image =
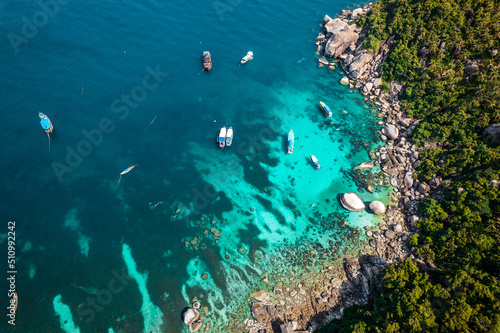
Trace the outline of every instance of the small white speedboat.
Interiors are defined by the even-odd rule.
[[[291,129],[288,135],[288,153],[293,153],[294,147],[294,133]]]
[[[250,60],[254,59],[253,58],[253,53],[254,52],[250,51],[247,53],[248,54],[244,56],[240,62],[240,64],[244,64]]]
[[[233,131],[232,127],[230,127],[227,129],[226,138],[226,145],[227,147],[231,146],[233,138]]]
[[[317,170],[321,169],[321,167],[319,163],[317,158],[313,155],[310,155],[311,160],[314,165],[315,166]]]
[[[220,148],[224,148],[226,143],[226,127],[222,127],[219,134],[217,138],[217,142]]]

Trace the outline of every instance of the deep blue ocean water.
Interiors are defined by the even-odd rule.
[[[43,2],[23,1],[4,0],[0,4],[0,106],[3,116],[0,138],[3,161],[0,168],[2,225],[0,245],[7,261],[7,221],[16,221],[16,290],[20,299],[14,327],[4,317],[0,326],[14,332],[185,332],[180,312],[195,298],[208,310],[205,319],[216,333],[231,321],[250,316],[245,300],[266,273],[281,267],[281,274],[298,274],[296,269],[286,272],[293,263],[288,251],[309,252],[315,244],[323,249],[336,242],[339,254],[354,248],[345,241],[344,219],[354,230],[373,225],[377,220],[367,211],[347,214],[336,202],[337,194],[358,189],[343,171],[369,158],[367,152],[354,142],[360,139],[377,146],[376,112],[362,100],[361,96],[340,85],[341,69],[319,68],[314,44],[324,15],[334,16],[341,10],[363,4],[350,1],[207,1]],[[220,151],[214,142],[221,125],[234,127],[234,146]],[[38,111],[47,114],[55,127],[49,140],[39,124]],[[201,55],[206,49],[212,53],[213,71],[202,72]],[[386,200],[386,191],[378,190],[374,194],[360,193],[363,201]],[[286,155],[286,136],[291,128],[295,134],[295,152]],[[335,116],[326,119],[317,106],[320,99],[330,105]],[[307,157],[314,153],[323,167],[316,172]],[[251,49],[255,59],[240,67],[239,60]],[[7,287],[2,284],[2,304],[8,306]],[[133,165],[138,165],[119,179],[120,172]]]

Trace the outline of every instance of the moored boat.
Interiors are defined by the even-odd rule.
[[[209,51],[204,51],[203,54],[203,62],[204,70],[210,71],[212,68],[212,63],[211,56]]]
[[[41,112],[39,112],[40,124],[47,134],[51,134],[53,130],[53,126],[50,120],[46,115]]]
[[[227,133],[226,127],[222,127],[219,134],[217,138],[217,142],[220,148],[224,148],[226,143],[226,131]]]
[[[319,103],[322,110],[325,114],[326,115],[329,117],[331,117],[332,116],[332,112],[328,106],[324,103],[321,100]]]
[[[321,169],[321,167],[319,163],[317,158],[313,155],[310,155],[311,160],[314,165],[315,166],[317,170]]]
[[[250,60],[254,59],[253,58],[253,52],[251,51],[249,51],[242,59],[240,62],[240,64],[244,64]]]
[[[226,146],[231,146],[233,137],[233,131],[232,127],[229,127],[229,129],[227,129],[226,138]]]
[[[294,147],[294,133],[291,129],[288,135],[288,153],[293,153]]]

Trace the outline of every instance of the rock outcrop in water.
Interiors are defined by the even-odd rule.
[[[362,163],[357,166],[356,167],[356,168],[361,169],[371,169],[374,165],[373,161],[367,161]]]
[[[340,196],[340,201],[343,207],[348,210],[353,211],[359,211],[364,210],[366,206],[365,205],[361,199],[356,193],[352,192],[347,192],[349,193],[345,193]]]
[[[182,315],[184,323],[189,326],[189,331],[193,333],[198,331],[201,328],[203,320],[200,318],[200,314],[198,310],[195,308],[191,308],[189,307],[184,310]],[[195,302],[196,303],[192,306],[195,307],[199,308],[199,303]]]
[[[359,36],[359,30],[354,26],[350,26],[344,25],[341,30],[336,30],[330,37],[325,46],[324,50],[325,56],[330,57],[336,57],[344,52],[350,45],[358,40]]]
[[[386,211],[385,205],[382,202],[378,201],[374,201],[369,204],[369,206],[370,210],[375,214],[377,215],[384,214]]]

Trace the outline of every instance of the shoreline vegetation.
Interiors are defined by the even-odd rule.
[[[340,83],[359,90],[379,111],[380,138],[387,145],[369,153],[371,162],[363,165],[379,165],[394,188],[391,197],[393,204],[381,210],[383,220],[377,229],[365,231],[369,246],[356,253],[345,253],[344,257],[305,277],[278,281],[266,276],[248,299],[253,318],[235,319],[225,327],[224,331],[257,333],[354,332],[500,332],[500,54],[500,11],[493,0],[474,1],[460,0],[429,1],[409,0],[381,0],[353,11],[343,10],[335,20],[326,15],[322,23],[324,29],[316,39],[320,65],[332,69],[339,64],[346,74]],[[195,312],[187,325],[197,321],[200,315]]]
[[[355,306],[345,308],[342,316],[322,327],[318,332],[403,332],[500,331],[500,180],[500,55],[500,11],[494,1],[459,1],[380,0],[374,4],[352,11],[343,11],[336,20],[326,16],[323,22],[327,33],[318,35],[318,51],[329,57],[336,57],[347,76],[341,82],[357,89],[380,107],[385,126],[380,137],[388,143],[378,151],[375,160],[390,177],[396,189],[393,194],[406,223],[402,228],[406,236],[397,238],[406,258],[393,263],[377,277],[370,279],[371,275],[363,266],[363,255],[359,259],[362,273],[352,277],[346,268],[350,282],[366,287],[357,280],[369,281],[370,294]],[[379,239],[375,237],[369,241],[380,257],[385,258],[378,250]]]

